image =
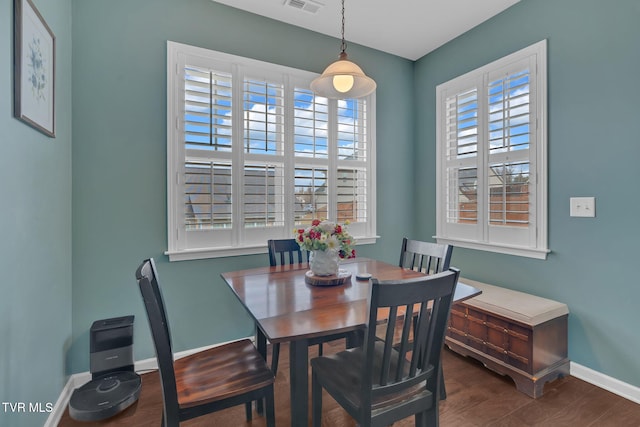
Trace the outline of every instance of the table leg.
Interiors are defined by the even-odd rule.
[[[346,349],[353,348],[362,346],[364,339],[364,329],[359,329],[354,331],[347,334],[346,337]]]
[[[301,339],[290,342],[290,385],[291,427],[306,427],[308,424],[308,340]]]
[[[256,346],[258,351],[266,361],[267,359],[267,350],[266,337],[261,329],[256,325]],[[263,400],[261,399],[256,402],[256,409],[258,414],[262,415],[264,411],[263,410]]]
[[[258,351],[266,361],[267,357],[267,350],[266,337],[263,332],[259,327],[256,327],[256,346]]]

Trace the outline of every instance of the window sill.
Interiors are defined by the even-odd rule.
[[[547,254],[551,252],[549,249],[527,248],[504,245],[488,244],[470,241],[451,239],[434,236],[437,242],[441,244],[447,244],[459,247],[497,253],[531,258],[545,260],[547,256]]]
[[[194,260],[214,258],[219,258],[268,253],[266,243],[265,245],[255,246],[231,247],[209,248],[203,248],[175,251],[165,251],[164,254],[168,256],[170,262],[177,261]],[[363,237],[354,236],[358,245],[375,244],[379,236]]]

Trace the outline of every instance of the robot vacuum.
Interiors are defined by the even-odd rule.
[[[126,409],[138,400],[141,388],[141,379],[136,373],[129,371],[121,371],[103,375],[90,381],[73,392],[69,404],[69,414],[71,418],[81,421],[96,421],[105,419],[113,416]]]
[[[141,377],[134,372],[133,351],[133,327],[134,315],[115,318],[100,320],[93,323],[90,332],[90,369],[93,380],[74,390],[69,402],[69,414],[71,418],[81,421],[99,421],[113,416],[123,411],[138,400],[141,388]]]

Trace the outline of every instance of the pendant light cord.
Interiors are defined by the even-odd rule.
[[[341,34],[342,38],[341,43],[341,53],[346,53],[346,49],[347,45],[346,45],[344,33],[345,27],[345,0],[342,0],[342,21]]]

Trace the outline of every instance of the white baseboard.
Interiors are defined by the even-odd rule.
[[[570,375],[618,395],[634,402],[640,404],[640,387],[634,386],[581,365],[574,362],[570,362]]]
[[[44,427],[56,427],[59,423],[62,417],[74,390],[89,380],[91,376],[88,371],[85,373],[75,374],[71,375],[62,390],[52,411],[44,424]]]
[[[57,427],[67,407],[74,390],[91,380],[91,372],[86,372],[78,373],[71,375],[66,384],[63,388],[56,403],[53,408],[46,421],[43,427]],[[152,357],[144,360],[136,361],[134,366],[134,370],[139,373],[158,369],[156,357]],[[227,343],[221,343],[194,349],[186,350],[175,354],[175,360],[197,352],[225,344]],[[253,337],[247,338],[253,340]]]

